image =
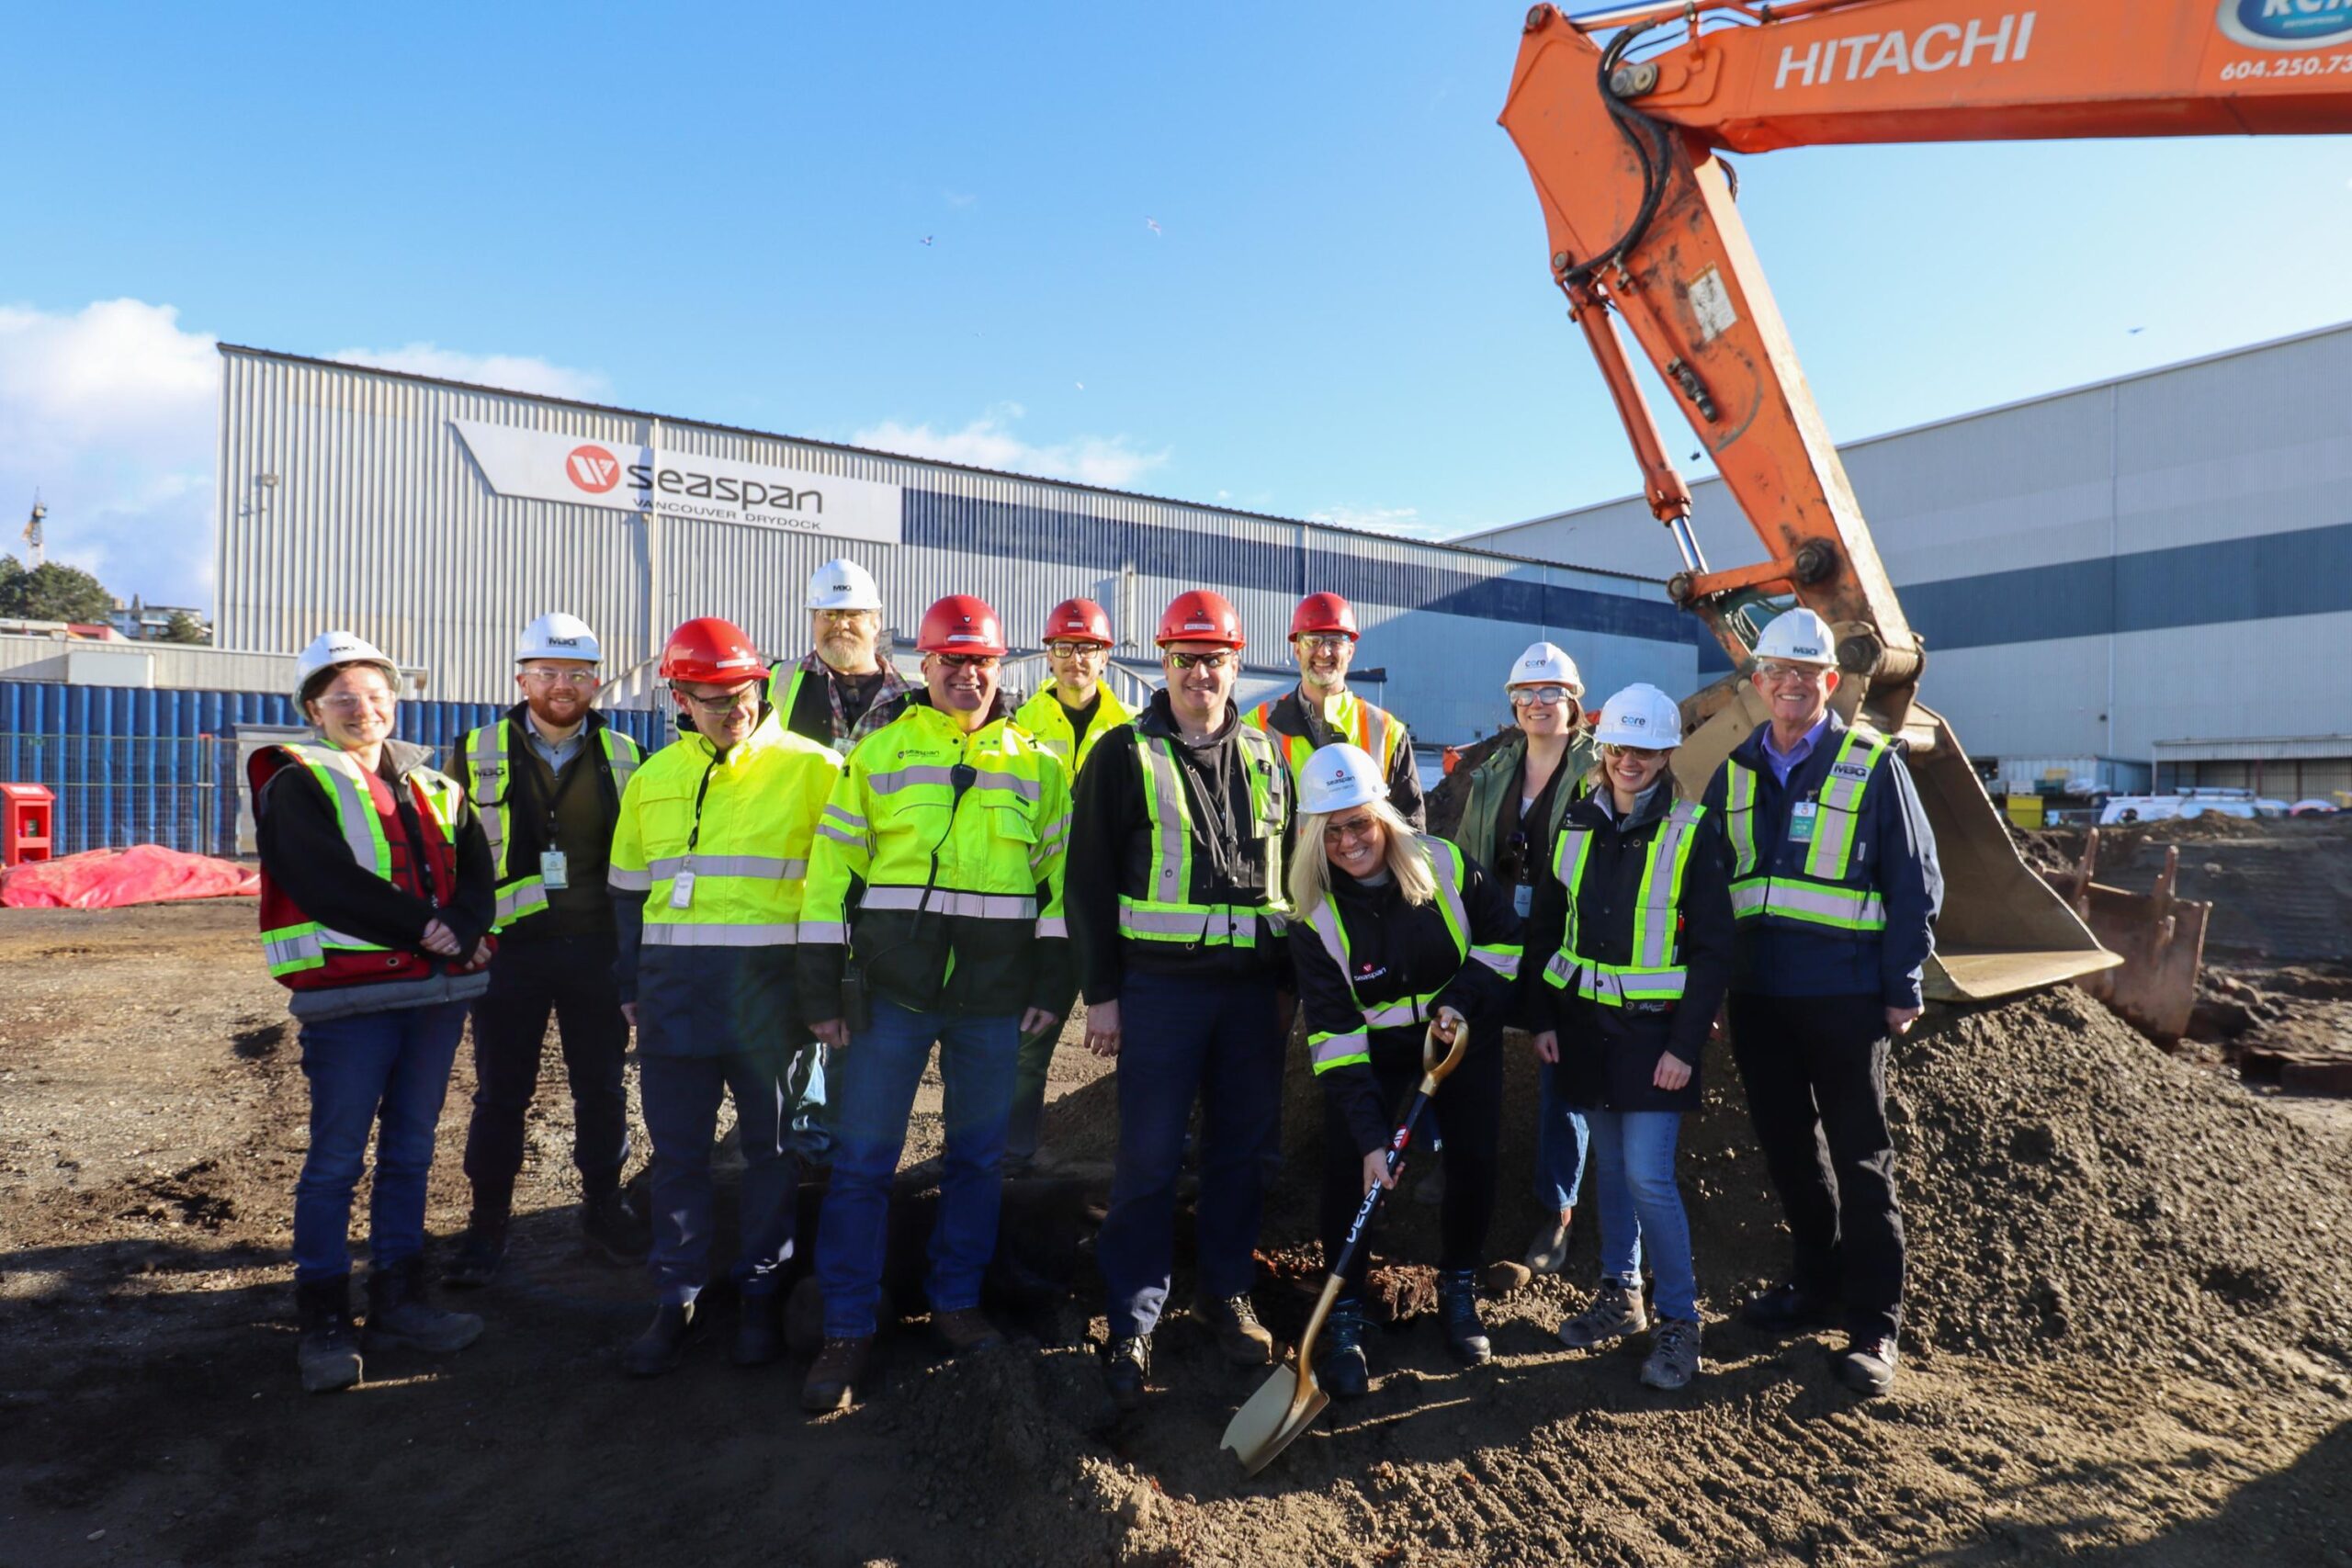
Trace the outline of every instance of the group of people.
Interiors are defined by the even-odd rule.
[[[1053,678],[1017,708],[999,682],[1011,645],[995,609],[970,594],[940,599],[920,622],[921,684],[908,683],[879,648],[881,598],[869,573],[841,559],[809,581],[810,654],[772,666],[740,628],[708,616],[678,626],[661,659],[680,738],[647,755],[594,710],[603,660],[594,631],[569,615],[535,620],[516,646],[518,704],[454,749],[448,772],[393,735],[399,670],[348,632],[325,633],[300,657],[299,700],[316,739],[259,750],[250,762],[270,971],[291,990],[312,1115],[294,1215],[300,1377],[312,1391],[352,1386],[377,1348],[463,1348],[482,1320],[434,1304],[420,1264],[434,1133],[469,1012],[478,1082],[464,1156],[473,1211],[442,1282],[478,1290],[499,1278],[549,1013],[570,1077],[586,1242],[651,1272],[657,1306],[620,1359],[633,1376],[671,1371],[702,1334],[712,1264],[714,1130],[729,1097],[743,1161],[729,1359],[754,1367],[783,1354],[778,1293],[794,1255],[803,1168],[827,1167],[813,1258],[824,1326],[802,1402],[820,1413],[855,1400],[876,1334],[889,1202],[920,1080],[937,1051],[945,1139],[926,1286],[932,1334],[953,1354],[1001,1342],[980,1303],[1007,1170],[1036,1156],[1047,1068],[1062,1024],[1083,1001],[1086,1049],[1115,1062],[1117,1153],[1095,1254],[1108,1294],[1103,1380],[1122,1408],[1142,1401],[1171,1286],[1179,1177],[1197,1170],[1193,1313],[1235,1364],[1267,1365],[1276,1348],[1251,1306],[1261,1211],[1277,1168],[1284,1054],[1297,1021],[1324,1100],[1322,1231],[1330,1256],[1386,1166],[1394,1111],[1419,1077],[1423,1034],[1471,1043],[1432,1102],[1442,1174],[1439,1313],[1448,1349],[1466,1365],[1491,1359],[1477,1289],[1498,1188],[1507,1024],[1527,1032],[1543,1076],[1535,1269],[1561,1269],[1586,1165],[1598,1192],[1601,1280],[1560,1338],[1587,1348],[1652,1330],[1643,1381],[1676,1390],[1699,1370],[1702,1320],[1674,1156],[1707,1042],[1725,1011],[1754,1125],[1794,1241],[1790,1274],[1738,1310],[1763,1329],[1846,1328],[1839,1377],[1867,1393],[1895,1377],[1904,1254],[1883,1094],[1888,1045],[1916,1021],[1940,888],[1932,840],[1897,747],[1838,716],[1832,630],[1802,608],[1766,627],[1750,677],[1769,716],[1692,798],[1673,770],[1682,716],[1656,687],[1631,685],[1588,716],[1576,662],[1549,641],[1527,649],[1503,682],[1515,728],[1476,770],[1455,834],[1432,838],[1406,727],[1347,687],[1359,629],[1345,599],[1310,594],[1292,618],[1296,687],[1247,712],[1235,700],[1246,640],[1233,604],[1208,589],[1178,594],[1155,628],[1165,683],[1133,712],[1107,686],[1110,618],[1085,598],[1057,605],[1039,637]],[[1345,1398],[1370,1382],[1361,1278],[1344,1283],[1317,1351],[1322,1386]],[[347,1229],[370,1128],[378,1128],[364,1332],[354,1322]],[[650,1213],[631,1206],[623,1059],[633,1030],[650,1154]]]

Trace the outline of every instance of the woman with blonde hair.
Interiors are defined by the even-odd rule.
[[[1474,1029],[1469,1052],[1432,1100],[1443,1117],[1449,1173],[1441,1207],[1440,1308],[1449,1350],[1464,1364],[1483,1364],[1492,1354],[1476,1304],[1476,1275],[1493,1208],[1502,1084],[1501,1024],[1514,1003],[1521,927],[1504,887],[1449,841],[1418,835],[1390,804],[1378,763],[1352,744],[1319,748],[1303,769],[1288,937],[1315,1073],[1325,1089],[1325,1147],[1321,1220],[1326,1257],[1337,1257],[1352,1217],[1373,1185],[1395,1186],[1385,1162],[1396,1109],[1419,1079],[1423,1035],[1432,1025],[1449,1046],[1460,1029]],[[1345,1398],[1368,1388],[1361,1284],[1366,1248],[1359,1248],[1349,1280],[1325,1325],[1315,1373],[1324,1388]]]

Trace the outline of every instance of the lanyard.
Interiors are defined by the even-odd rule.
[[[685,848],[686,853],[691,856],[698,844],[700,828],[706,799],[711,778],[721,759],[721,753],[714,747],[711,759],[703,774],[696,792],[693,820]]]

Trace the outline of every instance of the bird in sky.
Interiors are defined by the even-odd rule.
[[[933,237],[930,235],[925,235],[920,243],[925,246],[930,246],[933,244]]]
[[[1148,228],[1157,236],[1165,238],[1161,227],[1155,219],[1147,216],[1146,221]]]

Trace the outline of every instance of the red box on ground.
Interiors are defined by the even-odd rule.
[[[0,867],[51,859],[54,822],[54,794],[47,787],[31,784],[0,783]]]

